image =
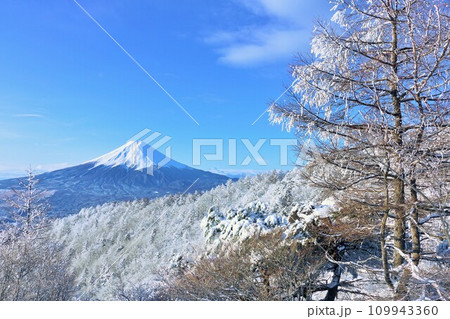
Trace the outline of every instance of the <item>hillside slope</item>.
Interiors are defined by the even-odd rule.
[[[86,298],[112,299],[116,298],[116,289],[123,285],[128,288],[147,283],[151,284],[158,272],[168,267],[173,259],[180,255],[189,259],[202,254],[205,249],[205,239],[201,225],[201,221],[212,207],[222,210],[244,207],[253,202],[264,202],[267,208],[275,210],[286,205],[286,201],[299,202],[320,201],[322,195],[304,185],[296,169],[287,173],[279,173],[275,172],[244,179],[219,186],[202,194],[189,194],[182,196],[171,195],[149,201],[138,201],[107,204],[83,210],[78,214],[55,221],[52,232],[58,242],[64,243],[74,258],[74,267],[78,275],[78,281]]]

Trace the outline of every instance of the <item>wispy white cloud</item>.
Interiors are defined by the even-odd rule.
[[[18,165],[4,165],[0,164],[0,180],[5,179],[20,177],[25,176],[26,174],[27,167],[22,167]]]
[[[251,10],[256,14],[261,15],[265,15],[275,17],[280,19],[286,23],[287,22],[298,24],[300,19],[313,10],[317,3],[322,0],[240,0],[239,2],[241,3]]]
[[[26,165],[4,165],[0,164],[0,180],[3,179],[21,177],[26,176],[27,170],[31,168],[34,172],[38,174],[51,171],[62,169],[71,166],[69,163],[56,163],[52,164]]]
[[[303,43],[303,39],[309,35],[303,30],[266,30],[264,31],[256,31],[251,34],[253,39],[252,43],[241,42],[237,43],[232,43],[218,50],[221,54],[218,61],[228,64],[239,66],[253,66],[264,62],[275,61],[281,58],[292,56],[295,52],[299,51]]]
[[[45,116],[41,114],[33,113],[26,113],[22,114],[14,114],[13,117],[20,118],[45,118]]]
[[[278,61],[283,58],[291,58],[309,44],[312,20],[317,16],[317,7],[323,7],[327,4],[327,0],[235,0],[236,4],[247,10],[249,13],[261,18],[262,23],[239,26],[239,31],[220,30],[205,38],[206,43],[216,47],[220,62],[236,66],[251,66]]]

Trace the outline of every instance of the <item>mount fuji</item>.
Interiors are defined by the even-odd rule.
[[[54,217],[61,217],[76,213],[82,208],[104,204],[108,202],[152,198],[170,194],[208,190],[228,181],[229,177],[193,168],[178,162],[164,155],[151,147],[143,141],[130,141],[109,153],[79,165],[41,174],[37,176],[39,188],[47,191],[49,195],[48,199],[52,208],[49,214]],[[17,179],[0,180],[0,194],[7,194],[10,189],[18,186]]]

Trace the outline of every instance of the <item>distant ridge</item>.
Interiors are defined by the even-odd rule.
[[[38,187],[49,191],[49,200],[52,207],[51,216],[61,217],[78,212],[81,208],[99,205],[109,202],[131,200],[146,198],[153,198],[169,194],[184,193],[189,187],[189,192],[208,190],[222,184],[226,183],[229,177],[193,168],[169,158],[142,141],[131,141],[110,152],[99,157],[79,165],[41,174],[36,177],[40,180]],[[17,178],[0,181],[0,202],[0,210],[3,205],[3,212],[6,206],[4,199],[10,189],[17,186]],[[146,168],[152,167],[152,174],[147,174]],[[157,167],[161,161],[165,162],[165,166]]]

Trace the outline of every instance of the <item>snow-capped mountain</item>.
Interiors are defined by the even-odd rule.
[[[168,167],[172,167],[182,169],[191,169],[189,167],[173,160],[159,152],[143,141],[129,141],[129,142],[107,154],[92,160],[86,163],[93,163],[94,167],[103,166],[113,167],[124,166],[137,170],[145,170],[154,165],[155,169],[157,165]],[[164,165],[160,164],[164,162]]]
[[[78,212],[81,208],[103,204],[108,202],[130,200],[145,198],[153,198],[169,194],[207,190],[224,183],[231,178],[225,176],[192,168],[167,157],[144,142],[140,141],[130,141],[111,152],[87,162],[75,166],[41,174],[37,176],[39,180],[38,188],[45,189],[50,194],[49,201],[52,207],[51,214],[59,217]],[[0,194],[6,195],[9,189],[17,187],[18,183],[17,179],[0,180]]]

